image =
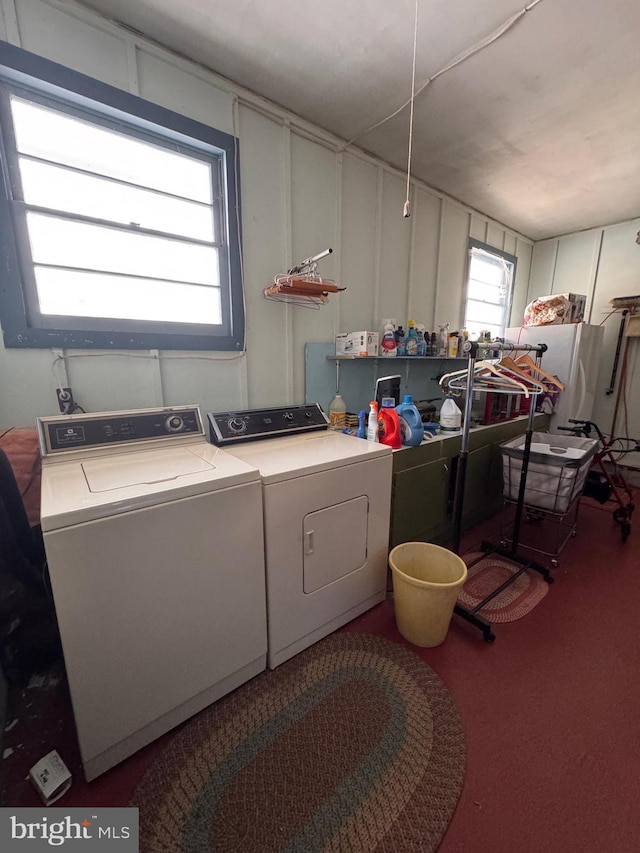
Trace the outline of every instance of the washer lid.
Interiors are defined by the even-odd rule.
[[[126,487],[145,484],[150,485],[175,480],[186,475],[209,471],[214,468],[213,464],[195,455],[185,448],[173,448],[157,452],[142,452],[129,455],[124,466],[120,456],[86,460],[81,464],[90,492],[105,492]]]
[[[43,531],[49,531],[163,503],[208,493],[261,480],[257,469],[204,441],[185,446],[133,452],[116,452],[80,461],[59,461],[55,464],[43,466],[42,480],[41,521]]]
[[[264,485],[289,479],[375,459],[385,456],[391,457],[392,451],[389,446],[330,431],[267,440],[226,448],[225,452],[238,458],[259,469]]]

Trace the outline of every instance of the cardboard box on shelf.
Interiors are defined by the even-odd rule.
[[[379,332],[362,331],[337,334],[335,338],[335,353],[338,357],[342,355],[347,356],[363,357],[368,356],[378,356],[379,338]]]
[[[349,341],[349,333],[341,333],[335,336],[335,352],[336,356],[345,355],[350,354],[348,345]]]

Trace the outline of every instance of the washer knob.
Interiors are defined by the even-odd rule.
[[[233,418],[228,421],[228,426],[230,430],[234,433],[238,434],[244,432],[246,429],[246,423],[243,419],[239,418]]]
[[[168,432],[177,432],[181,431],[184,427],[184,422],[181,416],[174,415],[167,418],[165,422],[165,426]]]

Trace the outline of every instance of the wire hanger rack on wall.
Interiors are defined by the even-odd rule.
[[[309,308],[318,309],[328,303],[329,294],[344,291],[345,287],[340,286],[333,280],[324,278],[317,273],[317,266],[319,261],[332,253],[333,249],[329,248],[307,259],[293,267],[285,274],[279,274],[274,277],[274,283],[263,290],[264,297],[269,300],[283,302]]]

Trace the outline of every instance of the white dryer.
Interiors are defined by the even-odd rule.
[[[88,781],[266,668],[266,619],[261,486],[258,470],[206,442],[198,407],[187,407],[40,418],[38,424],[43,460],[42,493],[42,527],[84,771]]]
[[[265,551],[267,579],[268,665],[272,669],[385,599],[386,589],[392,471],[392,455],[390,447],[327,430],[327,418],[317,404],[300,406],[209,414],[211,440],[233,456],[260,470],[263,486]]]

